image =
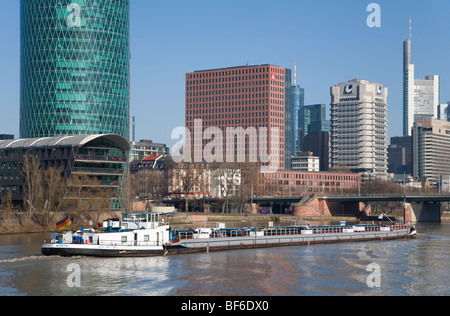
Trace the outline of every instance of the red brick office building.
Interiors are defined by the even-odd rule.
[[[283,171],[284,167],[285,91],[285,68],[269,65],[262,65],[260,66],[248,66],[200,71],[186,74],[186,126],[193,134],[196,127],[201,128],[203,133],[208,127],[216,127],[221,130],[225,140],[227,127],[241,127],[249,132],[248,128],[255,128],[258,137],[262,128],[267,128],[268,134],[278,128],[280,137],[272,143],[279,148],[279,169]],[[258,155],[258,146],[247,139],[244,144],[239,142],[237,138],[234,144],[235,157],[239,154],[245,154],[247,163],[250,155]],[[212,140],[210,139],[193,140],[193,149],[201,150]],[[232,162],[226,159],[226,146],[224,143],[224,161]],[[268,143],[267,154],[273,148]]]

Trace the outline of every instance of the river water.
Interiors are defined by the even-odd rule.
[[[28,295],[33,296],[173,296],[334,296],[339,295],[420,296],[450,295],[450,222],[437,223],[417,223],[418,239],[376,242],[349,243],[251,250],[240,250],[216,253],[184,255],[169,257],[117,259],[43,257],[40,253],[41,243],[49,234],[37,234],[0,236],[0,296]],[[72,269],[74,263],[80,270]],[[77,284],[70,281],[79,280]],[[374,266],[378,269],[367,269]]]

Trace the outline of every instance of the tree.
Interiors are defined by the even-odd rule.
[[[147,168],[143,169],[139,170],[135,178],[137,188],[137,192],[140,197],[143,198],[154,201],[158,205],[168,193],[168,178],[166,170]]]
[[[1,201],[0,206],[0,223],[6,219],[9,218],[14,209],[14,206],[12,202],[12,195],[9,189]]]
[[[42,182],[43,176],[40,167],[40,162],[38,158],[34,155],[25,151],[22,172],[24,179],[23,192],[24,190],[24,205],[28,215],[28,219],[31,220],[33,216],[36,212],[38,205],[42,199]]]
[[[63,201],[62,208],[73,215],[75,222],[82,218],[88,218],[98,222],[100,216],[103,212],[111,210],[111,207],[116,199],[116,191],[114,188],[106,186],[102,186],[99,180],[95,178],[92,178],[85,174],[79,175],[72,175],[67,183],[67,189]]]
[[[185,211],[189,211],[189,195],[197,193],[204,195],[209,192],[209,168],[202,163],[183,162],[177,164],[175,163],[171,164],[170,170],[171,178],[170,176],[171,186],[172,192],[178,192],[184,196],[185,204]]]
[[[213,170],[211,174],[211,193],[213,193],[222,200],[222,213],[225,213],[226,209],[228,212],[229,205],[232,199],[237,205],[239,200],[238,197],[242,195],[242,191],[240,186],[242,181],[241,180],[242,176],[241,174],[241,170],[238,165],[234,164],[222,163],[218,163],[211,166]]]
[[[67,188],[67,183],[64,178],[62,170],[58,168],[52,167],[42,172],[42,182],[43,188],[42,195],[42,199],[41,203],[44,203],[40,207],[43,216],[44,222],[44,226],[48,227],[53,218],[54,214],[59,211],[63,203]]]

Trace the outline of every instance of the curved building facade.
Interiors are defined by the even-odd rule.
[[[117,189],[117,201],[120,199],[124,183],[124,176],[128,167],[128,154],[130,146],[127,140],[119,135],[107,134],[97,135],[62,136],[57,137],[8,140],[0,141],[0,197],[4,197],[7,191],[11,192],[13,202],[20,203],[24,200],[24,186],[26,185],[23,170],[26,157],[36,157],[40,163],[40,169],[44,171],[53,168],[60,170],[63,176],[67,181],[72,175],[85,176],[96,180],[95,187]],[[118,201],[114,207],[119,208]]]
[[[129,28],[130,5],[128,0],[21,0],[21,117],[20,130],[21,138],[35,138],[44,137],[99,134],[117,134],[129,140],[130,102],[130,51]]]

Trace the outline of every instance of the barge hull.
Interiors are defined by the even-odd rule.
[[[94,246],[90,247],[82,246],[78,247],[74,247],[71,244],[70,247],[63,247],[56,245],[51,244],[43,245],[41,252],[45,256],[75,257],[79,256],[82,257],[96,257],[113,258],[140,257],[150,257],[163,256],[165,253],[164,249],[134,249],[130,247],[125,248],[113,247],[98,247]]]
[[[192,253],[213,252],[246,249],[254,249],[297,246],[308,246],[320,244],[329,244],[355,242],[381,241],[414,238],[414,236],[410,236],[408,231],[397,231],[388,233],[363,233],[360,235],[345,235],[341,234],[331,235],[316,235],[308,237],[294,237],[282,236],[267,238],[247,238],[243,237],[237,238],[226,238],[219,240],[209,239],[199,240],[188,240],[180,242],[178,244],[167,247],[167,254],[172,255]]]
[[[293,246],[309,246],[319,244],[328,244],[350,242],[365,242],[413,238],[416,236],[411,234],[409,229],[400,229],[402,230],[347,233],[306,234],[267,236],[254,236],[184,239],[165,247],[159,246],[122,246],[124,245],[109,246],[77,244],[44,244],[42,247],[42,254],[46,256],[50,256],[73,257],[77,256],[86,257],[103,257],[107,258],[134,257],[149,257],[195,253],[224,251],[244,249],[252,249],[282,247]]]

